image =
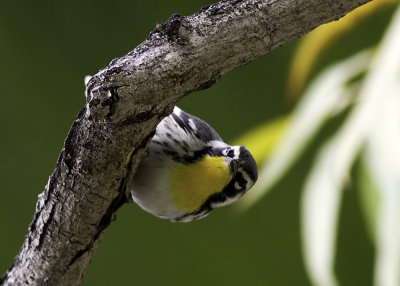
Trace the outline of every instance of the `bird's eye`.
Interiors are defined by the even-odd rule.
[[[227,155],[228,157],[233,158],[235,154],[234,155],[234,151],[235,150],[231,149],[229,151],[228,149]]]

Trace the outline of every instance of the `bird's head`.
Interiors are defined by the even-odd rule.
[[[231,204],[243,196],[255,183],[258,177],[256,163],[250,152],[243,146],[230,146],[220,141],[216,142],[211,142],[207,148],[197,154],[197,159],[189,164],[178,168],[173,173],[173,183],[172,187],[176,206],[187,213],[183,216],[175,219],[177,221],[190,221],[202,218],[208,214],[213,209]]]
[[[258,177],[257,166],[253,157],[249,150],[244,146],[227,146],[220,151],[229,169],[231,175],[231,179],[227,185],[223,188],[221,192],[215,194],[209,198],[209,203],[212,209],[233,203],[243,196],[256,182]]]

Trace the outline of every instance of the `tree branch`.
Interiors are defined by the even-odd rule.
[[[225,73],[235,68],[242,66],[287,42],[306,33],[321,24],[338,19],[367,0],[316,0],[308,1],[286,0],[229,0],[205,7],[192,16],[184,17],[174,15],[164,23],[157,26],[145,41],[125,56],[114,60],[89,80],[86,93],[87,103],[77,117],[66,139],[55,170],[44,190],[39,196],[34,217],[23,245],[14,263],[0,281],[3,285],[78,285],[81,281],[83,273],[106,229],[119,207],[128,201],[125,184],[139,162],[147,144],[160,120],[171,112],[178,100],[193,91],[210,87]]]

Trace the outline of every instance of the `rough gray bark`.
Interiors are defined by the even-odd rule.
[[[157,26],[147,39],[130,53],[113,61],[91,78],[87,85],[87,103],[77,117],[66,139],[56,167],[43,193],[39,195],[35,214],[24,243],[14,263],[0,281],[4,285],[79,285],[84,271],[113,216],[120,206],[127,202],[125,183],[129,174],[135,169],[159,121],[170,112],[179,99],[193,91],[206,88],[213,84],[225,73],[235,68],[242,66],[287,42],[306,33],[321,24],[338,19],[353,9],[369,1],[367,0],[312,0],[308,1],[288,0],[230,0],[206,7],[188,18],[174,15],[166,22]]]

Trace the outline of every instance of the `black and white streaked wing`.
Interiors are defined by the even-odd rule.
[[[177,107],[175,107],[173,113],[169,116],[186,132],[190,134],[199,140],[203,142],[218,141],[223,141],[216,131],[209,125],[206,122],[199,118],[183,111]]]
[[[165,155],[177,162],[184,162],[189,163],[208,153],[211,148],[210,142],[226,145],[222,140],[215,130],[202,120],[181,110],[177,107],[175,107],[172,114],[163,119],[157,127],[156,132],[152,140],[148,149],[148,155],[152,154],[155,158],[166,159]]]

